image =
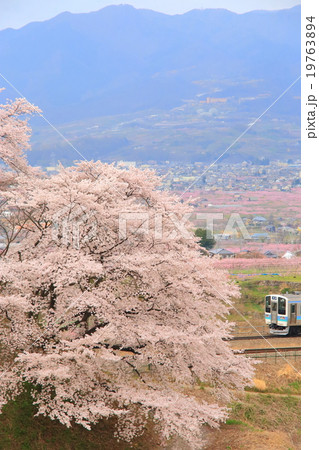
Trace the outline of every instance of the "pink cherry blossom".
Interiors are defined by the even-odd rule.
[[[195,237],[190,238],[177,231],[171,216],[184,217],[191,209],[187,203],[180,203],[177,198],[157,189],[161,180],[151,171],[142,171],[132,167],[128,172],[100,162],[82,162],[70,168],[60,167],[59,174],[49,177],[27,165],[24,152],[28,147],[28,126],[16,116],[34,111],[23,101],[1,106],[1,127],[0,156],[4,164],[1,174],[12,181],[2,184],[0,195],[6,202],[7,217],[2,219],[8,235],[7,247],[0,257],[0,343],[10,352],[13,364],[1,369],[0,405],[4,405],[22,391],[25,381],[33,385],[32,394],[38,413],[59,421],[68,427],[77,422],[88,429],[102,417],[118,417],[118,436],[129,440],[142,431],[147,419],[151,416],[161,429],[165,438],[177,433],[194,447],[200,446],[201,424],[206,423],[214,428],[228,416],[225,406],[233,390],[242,389],[251,378],[253,371],[250,361],[244,355],[235,355],[224,338],[230,336],[232,325],[227,320],[231,297],[238,296],[237,287],[229,280],[227,272],[217,269],[212,259],[201,254]],[[209,383],[213,389],[212,403],[203,403],[188,393],[199,381]],[[128,212],[134,214],[127,224],[126,238],[119,233],[119,217]],[[147,215],[149,228],[144,230],[138,217],[142,213]],[[154,233],[161,217],[161,237]]]

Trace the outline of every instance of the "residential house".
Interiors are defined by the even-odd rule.
[[[267,240],[271,238],[269,236],[268,233],[255,233],[250,237],[254,240]]]
[[[291,258],[295,258],[295,254],[289,251],[288,251],[281,257],[284,258],[288,260],[293,259]]]
[[[235,253],[232,252],[226,249],[220,248],[218,249],[213,249],[209,250],[210,255],[214,257],[217,256],[221,257],[222,258],[230,258],[235,256]]]
[[[269,258],[278,258],[278,255],[274,253],[269,250],[265,252],[264,255]]]
[[[253,218],[252,221],[253,223],[257,224],[261,224],[267,222],[267,219],[261,216],[257,216]]]
[[[229,240],[231,239],[231,235],[229,234],[218,234],[214,236],[216,240]]]

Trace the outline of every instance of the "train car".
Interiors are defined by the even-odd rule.
[[[265,297],[265,321],[268,326],[269,324],[270,333],[280,335],[301,335],[301,295],[292,294],[276,295],[271,294]]]

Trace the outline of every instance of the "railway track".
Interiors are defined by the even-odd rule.
[[[241,354],[248,354],[246,355],[252,354],[256,354],[275,353],[279,353],[281,354],[291,352],[301,352],[301,347],[281,347],[275,348],[269,347],[271,348],[257,348],[249,349],[235,350],[234,353]]]
[[[266,335],[260,336],[262,335],[248,336],[235,336],[230,339],[230,340],[234,341],[235,339],[236,341],[243,340],[255,340],[262,339],[281,338],[297,337],[299,336],[294,336],[278,335],[268,334],[270,335]]]

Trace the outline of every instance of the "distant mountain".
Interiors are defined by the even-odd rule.
[[[0,72],[32,102],[40,107],[49,120],[60,125],[72,122],[72,126],[64,126],[63,131],[87,156],[106,160],[120,158],[137,160],[160,159],[209,161],[229,144],[253,118],[257,117],[300,74],[300,6],[280,11],[255,11],[240,15],[222,9],[210,10],[194,10],[182,15],[171,16],[148,10],[141,10],[125,5],[108,7],[96,12],[81,14],[63,13],[48,21],[29,24],[18,30],[8,29],[0,31]],[[263,124],[263,135],[258,134],[258,151],[266,152],[271,159],[284,158],[289,146],[290,158],[299,153],[297,125],[300,115],[300,85],[297,84],[274,108],[274,120],[282,120],[275,126],[271,122]],[[47,130],[38,133],[35,127],[33,162],[47,164],[58,159],[65,153],[65,145]],[[246,143],[244,139],[239,144],[242,148],[235,158],[257,154],[256,140]],[[18,95],[6,85],[5,95],[12,98]],[[101,119],[109,116],[118,117],[118,121]]]
[[[224,10],[194,10],[182,15],[171,16],[148,10],[138,10],[128,5],[107,7],[97,12],[82,14],[63,13],[48,21],[29,24],[18,30],[7,29],[0,32],[0,58],[1,72],[29,99],[40,106],[51,120],[68,121],[96,116],[131,112],[152,107],[171,108],[201,93],[203,88],[194,82],[207,79],[262,79],[266,87],[276,86],[278,90],[285,88],[300,73],[300,7],[278,11],[256,11],[240,15]]]

